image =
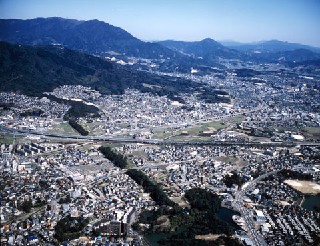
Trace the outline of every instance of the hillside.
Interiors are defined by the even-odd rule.
[[[204,91],[199,86],[199,84],[185,79],[166,76],[160,76],[150,73],[128,69],[125,67],[107,61],[103,59],[57,46],[49,46],[37,47],[7,44],[9,43],[0,42],[0,91],[14,91],[33,96],[38,96],[45,92],[51,91],[58,86],[63,85],[82,85],[91,87],[105,94],[122,94],[126,88],[133,88],[138,89],[143,92],[148,92],[160,95],[165,95],[171,98],[175,98],[180,93],[201,91],[200,96],[212,93],[211,89]],[[148,86],[143,86],[148,83]]]

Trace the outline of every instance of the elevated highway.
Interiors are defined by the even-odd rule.
[[[256,147],[294,147],[298,145],[311,146],[320,146],[320,143],[291,141],[292,142],[281,142],[243,141],[194,141],[174,140],[152,139],[128,138],[119,137],[113,136],[86,136],[70,134],[53,133],[39,132],[31,130],[27,130],[11,128],[0,126],[0,132],[13,134],[20,135],[33,135],[52,138],[68,139],[93,141],[127,143],[141,143],[145,144],[166,145],[201,145],[224,146],[233,146]]]

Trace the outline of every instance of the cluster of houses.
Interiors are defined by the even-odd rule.
[[[95,147],[87,148],[82,144],[65,144],[62,149],[62,144],[36,142],[29,145],[41,150],[39,154],[32,155],[25,155],[18,150],[17,146],[1,145],[0,162],[4,163],[0,167],[2,188],[1,193],[1,243],[11,245],[36,245],[56,242],[55,227],[59,221],[66,217],[75,218],[89,218],[89,223],[79,234],[83,237],[74,239],[76,244],[82,240],[91,242],[102,239],[106,242],[115,237],[124,239],[132,232],[131,225],[135,220],[137,215],[141,209],[150,209],[155,205],[148,195],[144,194],[142,188],[118,168],[114,167]]]

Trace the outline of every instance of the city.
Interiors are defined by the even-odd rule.
[[[311,193],[320,194],[320,166],[317,158],[320,144],[318,135],[313,135],[312,130],[320,129],[320,114],[312,112],[312,107],[319,102],[319,93],[309,98],[310,103],[305,103],[303,95],[317,90],[305,85],[305,80],[300,77],[295,87],[278,81],[278,88],[272,87],[277,76],[267,75],[248,80],[261,80],[265,82],[248,87],[241,87],[243,80],[230,73],[223,82],[223,89],[232,99],[230,103],[207,103],[192,95],[180,95],[184,103],[130,89],[122,95],[103,96],[99,92],[83,86],[63,86],[45,94],[66,100],[80,101],[86,104],[96,106],[99,110],[99,117],[78,117],[78,123],[90,133],[83,137],[62,118],[70,108],[69,104],[57,103],[44,96],[41,100],[14,93],[1,93],[1,130],[12,138],[1,145],[2,173],[2,242],[18,245],[54,242],[57,223],[67,217],[88,219],[88,223],[82,230],[82,237],[75,239],[74,243],[94,242],[123,239],[131,243],[142,243],[139,234],[131,229],[131,225],[136,222],[141,211],[159,209],[159,205],[133,180],[100,153],[99,145],[111,145],[114,151],[127,157],[130,168],[140,170],[159,185],[171,200],[183,207],[190,207],[184,198],[185,191],[198,187],[219,195],[222,201],[222,206],[240,213],[245,222],[233,236],[248,245],[285,245],[292,240],[302,245],[315,242],[319,233],[319,213],[301,208],[305,192],[301,192],[289,182],[299,179],[308,180],[313,188]],[[184,74],[197,82],[215,87],[222,81],[208,75],[201,77]],[[60,139],[54,133],[66,134],[70,138]],[[234,174],[239,178],[228,181]],[[100,237],[91,237],[100,231]],[[290,172],[285,177],[284,171]]]
[[[318,2],[294,0],[248,2],[208,0],[198,1],[108,1],[75,1],[47,0],[46,4],[33,0],[27,2],[2,0],[0,6],[0,56],[0,245],[12,245],[75,246],[79,245],[168,246],[183,245],[224,246],[320,246],[320,55]]]

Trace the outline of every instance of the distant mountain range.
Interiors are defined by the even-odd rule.
[[[257,44],[244,44],[236,46],[231,46],[227,47],[216,41],[208,38],[201,41],[195,42],[173,41],[174,40],[160,41],[158,43],[180,53],[194,57],[200,58],[210,63],[217,60],[217,58],[234,59],[238,59],[246,61],[261,62],[300,62],[320,59],[320,53],[316,52],[317,48],[300,44],[291,43],[279,41],[269,41]]]
[[[266,52],[270,53],[275,52],[279,52],[292,51],[300,49],[304,49],[309,50],[315,52],[320,52],[320,48],[301,44],[297,43],[292,43],[276,40],[268,40],[270,41],[266,41],[251,43],[243,43],[228,41],[224,42],[220,42],[224,45],[230,48],[246,52]]]
[[[201,41],[192,42],[176,41],[170,40],[157,42],[160,44],[168,48],[186,55],[193,56],[191,57],[206,60],[210,62],[215,60],[219,57],[229,59],[241,58],[242,54],[241,52],[226,47],[221,44],[213,39],[208,38]]]
[[[40,18],[28,20],[8,19],[4,19],[0,20],[0,40],[15,44],[32,45],[62,45],[67,48],[103,57],[116,55],[130,57],[138,57],[143,58],[158,59],[161,66],[165,64],[167,68],[173,69],[178,66],[182,68],[182,71],[187,71],[191,66],[202,65],[218,65],[219,58],[232,59],[238,59],[246,61],[261,62],[281,62],[304,61],[320,59],[319,49],[304,45],[284,42],[275,40],[253,44],[246,44],[229,46],[227,47],[216,41],[208,38],[201,41],[195,42],[172,41],[172,40],[157,42],[144,42],[134,37],[129,33],[122,29],[98,20],[82,21],[53,17],[51,18]]]

